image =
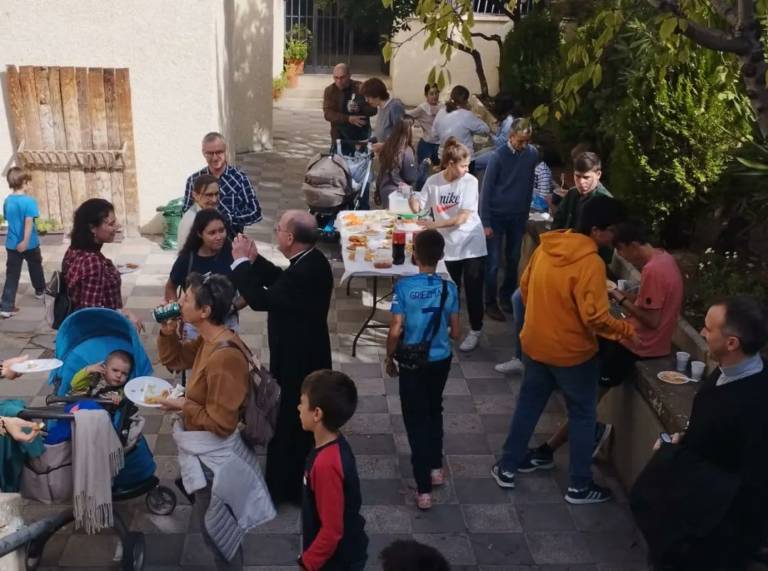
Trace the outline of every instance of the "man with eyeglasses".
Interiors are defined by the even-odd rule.
[[[297,411],[303,380],[309,373],[332,366],[331,350],[328,325],[328,314],[333,288],[333,274],[327,258],[315,245],[319,236],[316,220],[306,211],[290,210],[283,213],[274,229],[277,248],[289,262],[289,267],[282,269],[261,255],[254,241],[239,234],[233,243],[232,282],[253,311],[267,312],[270,371],[281,387],[281,400],[275,434],[267,449],[266,482],[275,505],[289,501],[300,506],[305,460],[313,445],[313,433],[303,431]]]
[[[375,107],[368,105],[359,93],[361,82],[352,80],[348,65],[339,62],[333,69],[333,83],[325,88],[323,99],[324,118],[331,124],[331,145],[335,145],[336,139],[355,141],[365,140],[369,138],[371,130],[369,117],[376,115],[377,111]],[[351,151],[351,145],[344,145],[345,153]]]
[[[243,232],[245,227],[259,222],[262,218],[262,212],[254,190],[248,177],[245,172],[229,164],[226,155],[226,143],[222,134],[215,132],[210,132],[203,137],[202,144],[202,153],[207,163],[206,167],[188,177],[186,184],[183,209],[186,213],[195,202],[193,191],[196,179],[203,175],[211,175],[217,178],[219,187],[218,209],[227,219],[231,237]]]

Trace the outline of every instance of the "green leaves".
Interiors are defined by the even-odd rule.
[[[659,29],[659,38],[664,42],[670,41],[669,40],[678,28],[678,18],[674,17],[667,17],[662,20],[661,25]]]

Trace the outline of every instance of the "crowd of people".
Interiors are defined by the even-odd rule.
[[[456,342],[460,351],[471,352],[481,343],[484,318],[515,321],[508,345],[514,357],[495,366],[500,373],[522,373],[522,382],[508,434],[490,474],[501,488],[514,489],[519,474],[554,469],[554,452],[567,441],[570,446],[569,484],[564,500],[577,506],[608,501],[612,492],[593,480],[591,461],[613,428],[597,419],[597,402],[612,388],[630,379],[636,361],[669,356],[683,298],[683,280],[673,256],[651,244],[647,226],[633,219],[601,183],[602,166],[597,154],[579,148],[572,158],[574,186],[562,190],[534,144],[531,120],[500,109],[497,125],[490,125],[472,111],[468,89],[456,85],[443,107],[437,86],[425,85],[425,102],[409,112],[378,78],[354,82],[346,65],[338,64],[322,104],[333,137],[352,144],[367,138],[378,158],[376,201],[386,207],[393,192],[401,193],[423,226],[413,241],[413,260],[420,272],[396,280],[386,347],[385,372],[398,378],[401,407],[410,448],[417,509],[431,509],[433,488],[448,481],[443,465],[443,395]],[[303,547],[297,564],[304,569],[362,570],[368,558],[360,487],[353,450],[340,431],[355,413],[358,398],[354,380],[332,368],[328,315],[335,282],[328,259],[316,246],[319,236],[316,219],[306,211],[286,210],[273,228],[275,244],[289,265],[284,268],[265,258],[244,230],[262,219],[260,204],[246,173],[228,163],[223,135],[209,132],[201,141],[206,167],[187,178],[177,258],[169,272],[164,298],[179,303],[181,316],[163,321],[157,339],[160,361],[171,371],[187,371],[184,395],[156,399],[163,409],[179,417],[174,433],[179,449],[182,489],[193,499],[203,534],[219,568],[242,568],[241,542],[227,542],[209,525],[214,502],[241,502],[253,523],[263,521],[277,504],[302,505]],[[765,362],[759,354],[768,340],[768,317],[756,300],[735,297],[712,305],[702,335],[719,367],[701,384],[685,434],[673,434],[638,480],[632,503],[659,569],[736,569],[760,545],[768,500],[765,489],[768,425],[762,412],[768,398]],[[101,251],[120,231],[111,203],[93,197],[77,207],[62,270],[72,308],[101,307],[119,311],[142,332],[142,322],[123,306],[120,271]],[[238,311],[266,312],[270,372],[282,389],[274,435],[268,445],[264,480],[252,453],[237,436],[250,388],[253,363],[239,332]],[[38,214],[27,172],[14,166],[7,175],[13,193],[6,201],[8,263],[0,317],[13,317],[21,264],[26,259],[36,296],[46,288],[34,219]],[[76,394],[119,394],[133,366],[130,356],[118,352],[78,373],[71,386]],[[447,561],[432,549],[414,542],[396,542],[380,554],[384,569],[448,569]],[[529,442],[541,414],[555,389],[564,395],[568,420],[545,444],[529,449]],[[522,240],[531,210],[550,213],[554,219],[518,280]],[[607,283],[614,251],[640,272],[639,285],[609,291]],[[713,501],[720,517],[691,524],[697,506],[708,503],[707,474],[724,474]],[[17,418],[1,417],[0,432],[23,442],[37,437],[40,428]],[[184,469],[191,457],[203,462],[202,483],[189,489]],[[689,472],[697,487],[671,499],[658,489],[679,486]],[[665,535],[650,531],[671,507],[676,510]],[[491,135],[491,148],[476,150],[476,135]],[[461,289],[467,307],[468,329],[460,321]],[[17,376],[9,367],[21,358],[5,360],[2,372],[8,379]],[[436,273],[443,259],[451,280]],[[415,128],[423,133],[415,147]]]

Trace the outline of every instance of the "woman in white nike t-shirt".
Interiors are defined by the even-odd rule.
[[[438,229],[445,239],[445,259],[447,268],[458,289],[463,279],[471,330],[459,347],[463,351],[471,351],[477,347],[482,330],[484,309],[483,299],[484,283],[484,266],[487,253],[485,236],[479,214],[479,195],[477,179],[468,172],[471,155],[470,150],[453,136],[444,142],[441,160],[441,171],[427,179],[421,191],[410,196],[410,205],[413,213],[430,209],[435,222],[420,222],[424,227]]]

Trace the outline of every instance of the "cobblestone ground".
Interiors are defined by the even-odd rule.
[[[329,318],[335,365],[355,378],[361,397],[357,414],[344,429],[357,457],[370,542],[369,569],[378,569],[378,551],[394,539],[411,537],[439,548],[456,569],[507,570],[560,569],[633,571],[646,568],[644,547],[617,481],[598,472],[596,478],[610,486],[618,496],[615,502],[596,506],[570,507],[563,499],[567,478],[567,449],[557,453],[555,471],[520,476],[517,490],[501,491],[488,473],[505,435],[521,382],[518,376],[505,377],[493,371],[493,364],[511,356],[510,325],[488,322],[481,347],[470,355],[456,354],[445,393],[445,452],[448,483],[436,496],[436,505],[426,514],[414,507],[414,490],[396,382],[383,376],[384,330],[363,335],[357,358],[351,358],[351,340],[371,307],[364,281],[356,281],[348,297],[344,287],[336,290]],[[307,159],[326,145],[328,129],[319,112],[276,110],[275,152],[244,155],[238,161],[251,174],[264,210],[264,221],[250,232],[266,255],[281,259],[272,246],[272,226],[283,209],[304,207],[300,186]],[[175,513],[167,517],[150,515],[140,500],[118,507],[133,529],[147,534],[147,570],[211,569],[211,560],[186,502],[181,499]],[[141,271],[125,276],[123,291],[127,306],[146,320],[145,347],[155,363],[158,357],[154,341],[157,329],[149,312],[161,299],[163,286],[174,258],[149,239],[137,238],[104,248],[114,261],[140,263]],[[300,543],[300,515],[298,509],[282,507],[277,519],[247,535],[244,554],[249,570],[293,570]],[[55,341],[24,275],[17,302],[22,310],[15,318],[0,321],[0,359],[26,351],[33,357],[49,353]],[[53,536],[47,547],[41,568],[117,568],[112,561],[117,540],[112,531],[92,536],[67,528]],[[156,457],[159,477],[170,486],[178,471],[168,418],[148,412],[145,432]],[[19,398],[39,406],[49,390],[42,375],[29,375],[18,381],[0,383],[0,398]],[[245,310],[240,317],[244,339],[268,361],[265,315]],[[553,398],[538,426],[534,440],[543,441],[563,418],[563,407]],[[66,247],[57,237],[47,236],[43,248],[47,272],[57,268]],[[24,509],[30,521],[60,508],[29,503]],[[343,273],[337,252],[329,251],[337,278]],[[159,364],[155,371],[162,376],[168,374]]]

